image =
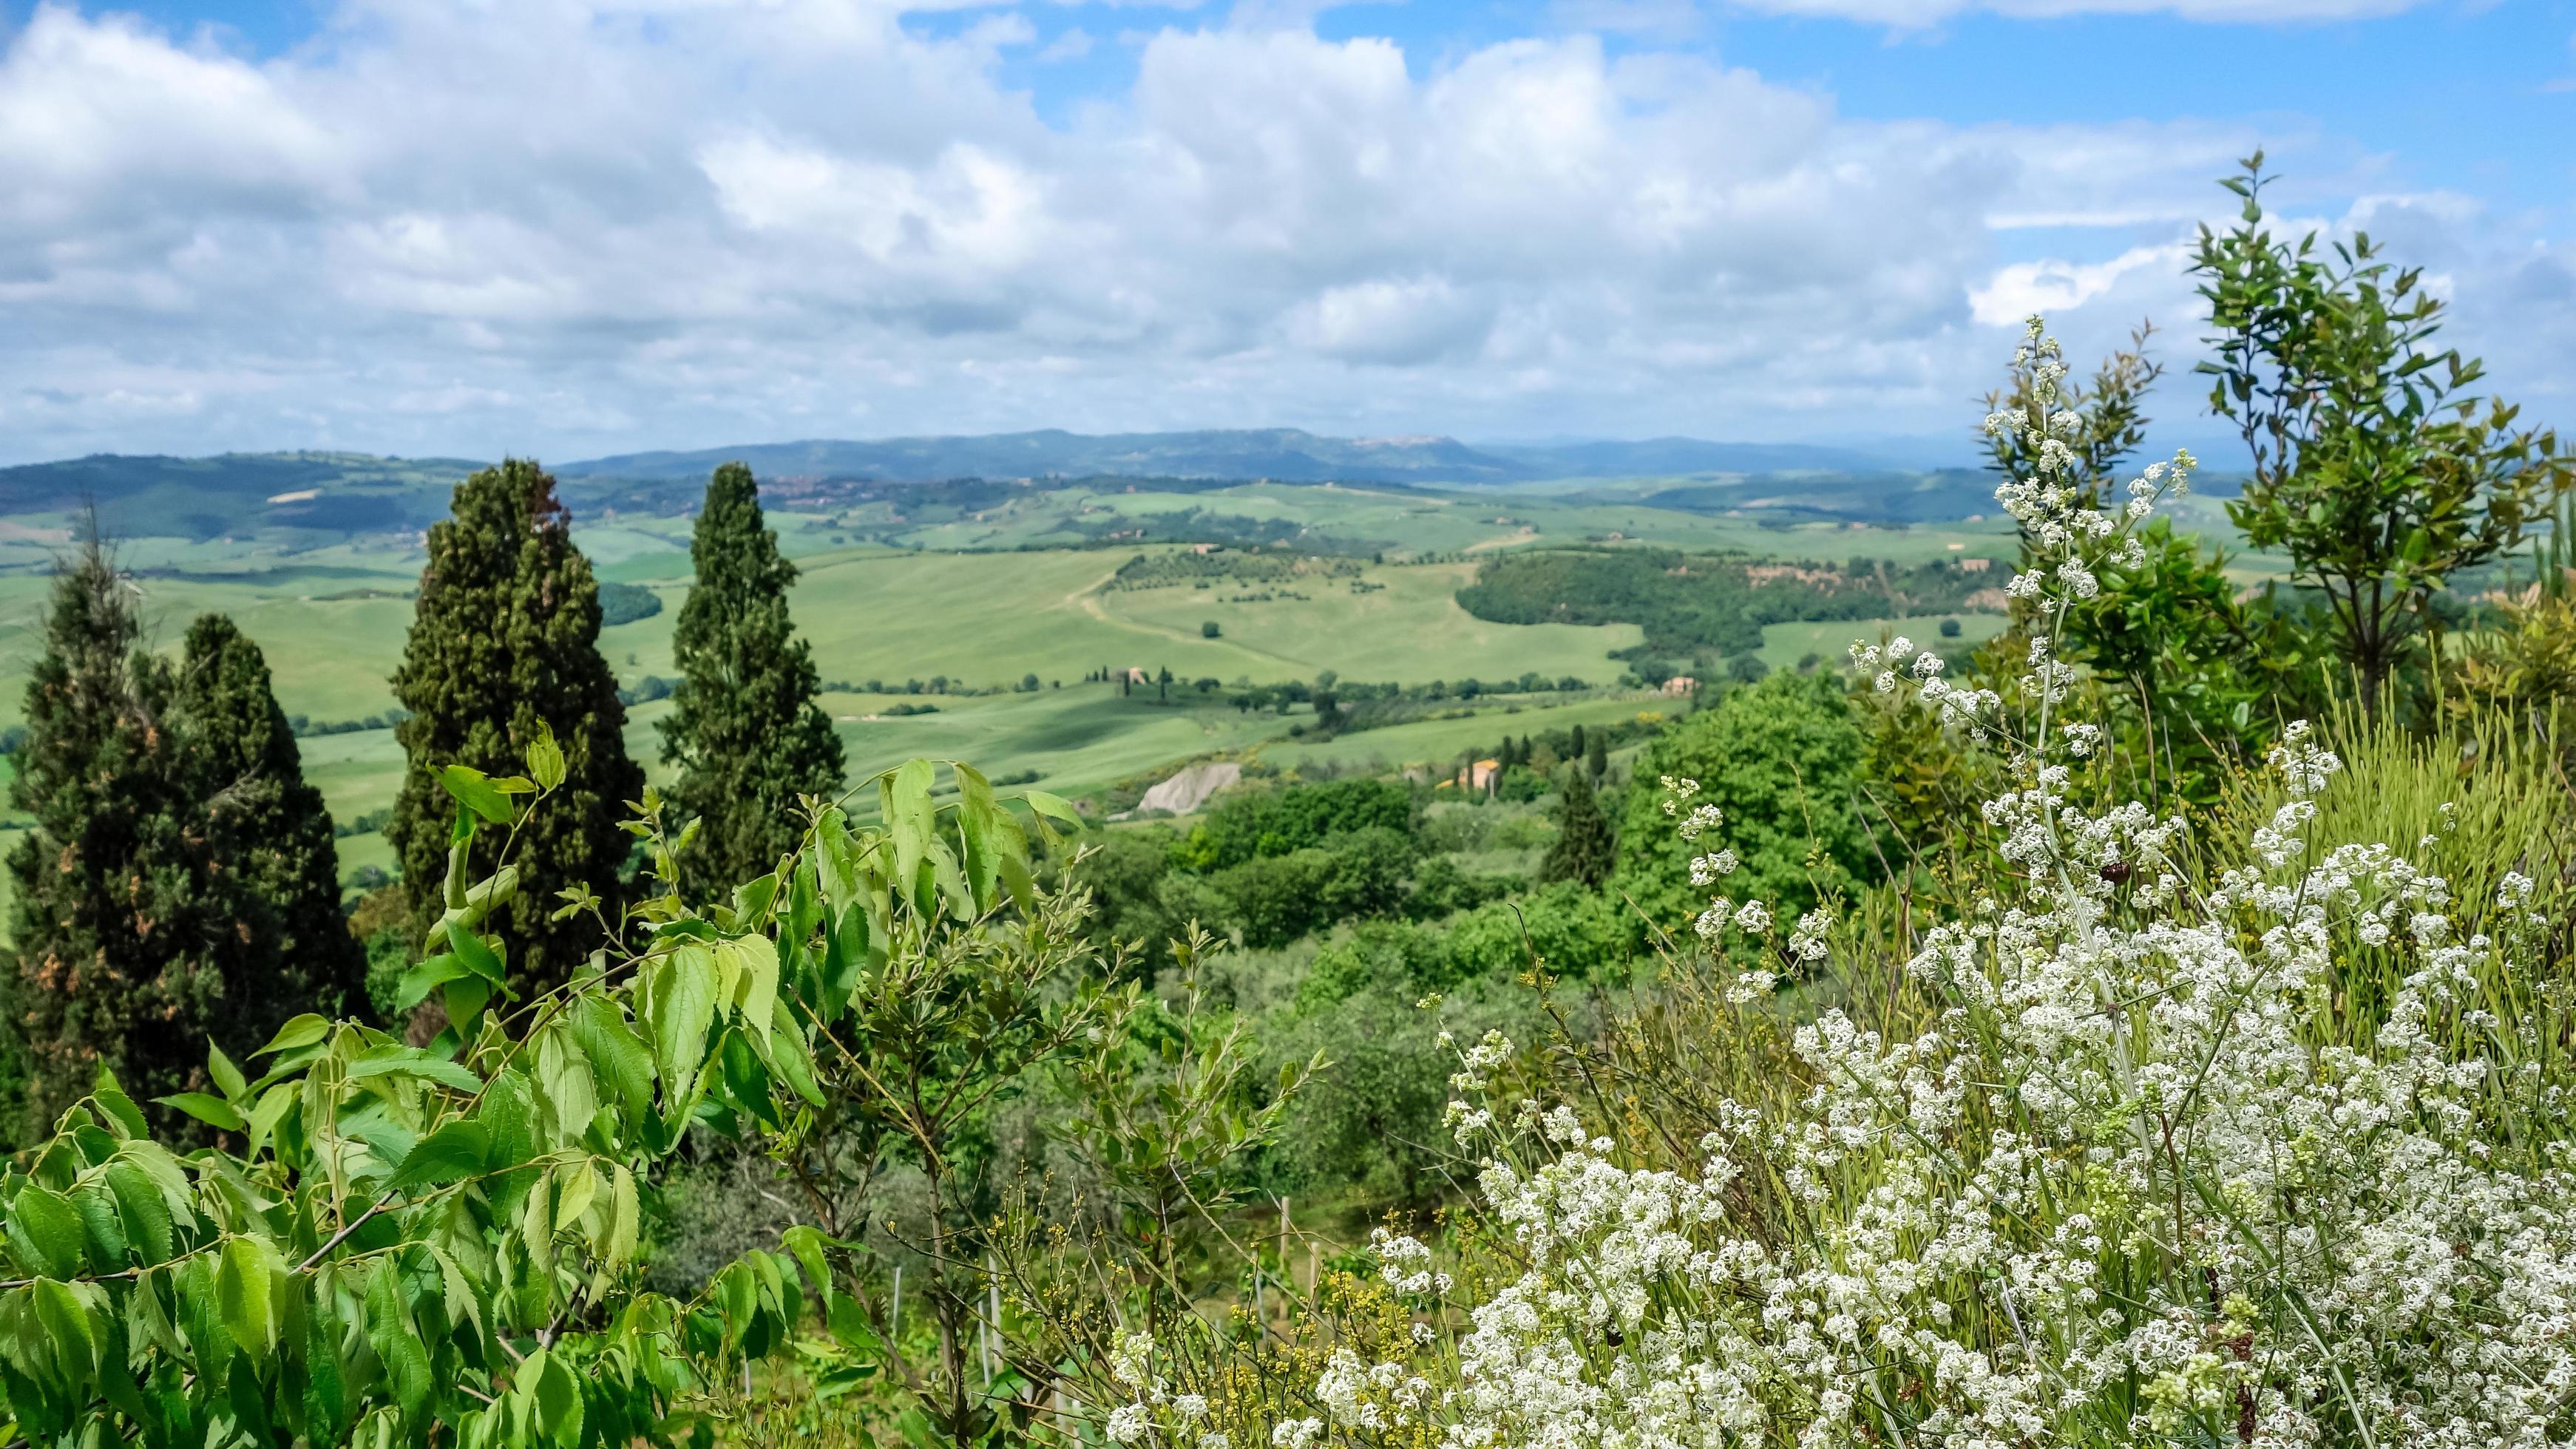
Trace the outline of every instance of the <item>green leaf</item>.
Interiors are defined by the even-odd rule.
[[[278,1280],[284,1276],[287,1267],[275,1249],[263,1238],[238,1234],[224,1243],[217,1275],[219,1312],[236,1345],[255,1358],[265,1359],[276,1347],[279,1324]]]
[[[231,1131],[243,1131],[247,1125],[232,1105],[220,1098],[205,1093],[189,1092],[156,1098],[157,1102],[219,1129]]]
[[[767,937],[751,936],[720,942],[715,949],[720,957],[730,957],[735,966],[731,973],[737,982],[734,1000],[745,1028],[764,1041],[771,1030],[781,967],[775,946]]]
[[[495,787],[484,773],[461,764],[451,764],[438,768],[437,775],[442,785],[460,804],[485,820],[497,824],[507,824],[511,817],[511,808],[507,796]]]
[[[537,1422],[547,1435],[560,1444],[570,1445],[580,1442],[583,1415],[583,1407],[579,1384],[571,1368],[550,1354],[537,1381],[535,1400]]]
[[[932,845],[934,812],[930,799],[935,770],[928,760],[913,759],[885,775],[881,791],[882,814],[895,847],[894,880],[918,910],[928,911],[930,902],[924,886],[922,866]]]
[[[120,1271],[128,1266],[128,1244],[112,1193],[104,1190],[104,1185],[93,1183],[73,1191],[68,1198],[82,1219],[86,1242],[86,1253],[92,1271],[102,1273]]]
[[[611,1205],[607,1243],[601,1255],[605,1265],[613,1269],[622,1266],[632,1258],[638,1243],[640,1232],[640,1195],[634,1176],[625,1165],[615,1167],[611,1187]]]
[[[395,1262],[382,1260],[367,1288],[365,1321],[369,1339],[386,1368],[396,1402],[407,1416],[419,1417],[426,1408],[436,1383],[423,1340],[409,1313]]]
[[[675,1097],[685,1094],[704,1060],[706,1032],[714,1020],[718,969],[714,953],[703,945],[687,943],[657,959],[646,971],[647,1000],[645,1010],[653,1038],[656,1060]]]
[[[498,990],[506,986],[504,965],[500,956],[481,938],[460,922],[452,920],[447,923],[447,934],[454,953],[467,969]]]
[[[246,1093],[248,1083],[237,1067],[219,1048],[209,1043],[208,1069],[228,1100],[239,1103]]]
[[[559,1232],[567,1231],[580,1221],[595,1200],[599,1184],[596,1172],[588,1162],[582,1162],[564,1176],[554,1209],[554,1229]]]
[[[425,1000],[432,990],[448,982],[469,976],[471,972],[458,956],[451,952],[436,955],[404,971],[397,980],[396,1001],[398,1008],[407,1010]]]
[[[469,1119],[447,1122],[417,1144],[388,1181],[384,1190],[394,1192],[454,1181],[475,1175],[483,1171],[490,1146],[487,1128]]]
[[[85,1391],[97,1373],[100,1343],[89,1313],[72,1287],[46,1279],[33,1285],[32,1297],[38,1321],[54,1349],[62,1377]]]
[[[175,1239],[172,1216],[167,1201],[146,1172],[132,1162],[121,1159],[110,1163],[102,1175],[121,1219],[129,1248],[145,1266],[166,1262],[175,1249]]]
[[[39,1276],[63,1279],[78,1277],[84,1272],[86,1232],[78,1212],[64,1197],[30,1181],[9,1204],[6,1237],[13,1254],[25,1268]]]
[[[565,757],[553,733],[550,723],[540,720],[537,727],[537,735],[524,754],[528,773],[542,790],[550,791],[562,785],[567,773]]]
[[[590,1063],[596,1080],[623,1103],[630,1121],[639,1121],[649,1112],[654,1068],[650,1053],[614,1004],[597,995],[585,995],[570,1012],[573,1039]]]
[[[107,1114],[122,1137],[129,1140],[147,1138],[151,1135],[149,1127],[136,1105],[124,1091],[110,1069],[102,1064],[93,1085],[92,1096],[100,1108]]]
[[[256,1156],[263,1144],[268,1141],[288,1112],[300,1103],[302,1094],[296,1084],[281,1083],[268,1089],[247,1120],[248,1142],[246,1150],[248,1155]]]
[[[347,1075],[353,1079],[386,1075],[414,1077],[438,1082],[464,1092],[474,1092],[483,1086],[482,1080],[467,1067],[427,1050],[406,1046],[386,1045],[370,1049],[349,1065]]]
[[[1061,797],[1046,791],[1031,789],[1024,792],[1022,797],[1037,813],[1077,831],[1083,828],[1083,820],[1079,812],[1068,802]]]
[[[284,1024],[268,1042],[254,1052],[254,1056],[268,1055],[312,1045],[321,1041],[329,1034],[330,1022],[318,1014],[306,1013],[294,1017]]]

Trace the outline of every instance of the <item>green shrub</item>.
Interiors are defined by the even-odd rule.
[[[1656,922],[1689,921],[1705,904],[1709,891],[1691,886],[1689,863],[1699,849],[1676,838],[1659,783],[1663,776],[1698,782],[1689,805],[1714,804],[1724,813],[1723,839],[1741,861],[1728,894],[1758,896],[1800,911],[1826,892],[1844,890],[1875,870],[1875,860],[1855,802],[1865,741],[1837,678],[1783,673],[1729,694],[1716,708],[1698,712],[1645,747],[1620,814],[1619,861],[1612,882]]]

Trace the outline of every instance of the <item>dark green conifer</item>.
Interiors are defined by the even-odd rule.
[[[1586,770],[1569,766],[1563,773],[1556,816],[1557,834],[1541,863],[1540,878],[1547,882],[1569,880],[1596,888],[1608,878],[1615,864],[1615,843],[1611,824],[1600,806]]]
[[[33,667],[25,701],[27,739],[15,756],[10,803],[34,822],[10,849],[12,970],[8,975],[10,1073],[22,1098],[22,1127],[41,1130],[107,1066],[138,1100],[186,1089],[189,1061],[204,1062],[204,1031],[219,1007],[223,985],[211,967],[190,955],[192,897],[175,740],[167,726],[168,678],[162,663],[140,650],[133,592],[94,536],[63,568],[54,587],[44,652]]]
[[[187,795],[204,811],[198,829],[207,870],[201,899],[208,932],[204,950],[225,983],[226,1008],[215,1039],[235,1056],[254,1051],[291,1017],[308,1011],[334,1017],[364,1010],[364,950],[341,913],[334,828],[320,792],[301,775],[300,750],[274,694],[263,651],[222,614],[200,616],[186,636],[172,704]]]
[[[1596,782],[1607,773],[1607,755],[1606,736],[1603,732],[1597,731],[1592,734],[1584,754],[1585,772]]]
[[[32,673],[10,802],[36,822],[10,849],[12,968],[4,975],[9,1073],[23,1124],[44,1126],[108,1066],[137,1100],[204,1087],[209,1041],[242,1061],[286,1019],[305,1010],[333,1014],[355,1007],[361,961],[337,909],[336,850],[319,794],[302,780],[299,759],[258,650],[221,616],[204,617],[190,630],[180,666],[142,650],[132,588],[94,537],[67,563],[55,587],[44,652]]]
[[[843,746],[815,699],[820,683],[806,643],[794,633],[786,595],[798,572],[778,551],[776,535],[766,527],[753,475],[745,465],[730,462],[715,470],[694,528],[692,551],[696,580],[678,618],[673,649],[682,673],[670,715],[660,723],[663,762],[677,769],[669,794],[676,819],[697,821],[698,831],[682,861],[694,894],[713,895],[769,872],[796,845],[806,821],[796,806],[801,795],[833,796],[842,787]]]
[[[625,711],[597,644],[601,623],[596,579],[572,537],[553,479],[532,461],[511,460],[473,474],[454,490],[450,518],[432,526],[415,619],[393,687],[409,716],[396,728],[409,764],[386,834],[397,852],[414,923],[424,929],[437,915],[455,809],[431,770],[455,762],[498,776],[515,775],[541,724],[550,727],[567,763],[566,781],[522,825],[513,859],[522,874],[519,895],[503,924],[511,977],[522,992],[562,981],[598,942],[596,926],[579,918],[550,922],[560,890],[582,884],[615,904],[632,839],[619,826],[644,781],[624,742]],[[477,837],[468,866],[478,878],[495,867],[505,831],[487,830]]]

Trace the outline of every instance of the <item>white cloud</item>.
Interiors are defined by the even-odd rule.
[[[1159,30],[1137,38],[1135,83],[1050,125],[1002,75],[1036,36],[1015,12],[909,27],[892,0],[521,0],[502,8],[348,0],[316,43],[260,64],[52,4],[0,47],[0,393],[0,450],[15,458],[84,452],[339,445],[409,453],[561,455],[786,436],[967,430],[1295,424],[1348,432],[1686,432],[1771,437],[1953,429],[2009,344],[2003,327],[2034,301],[2062,308],[2071,346],[2110,340],[2145,311],[2187,336],[2190,301],[2172,247],[2218,198],[2207,182],[2256,139],[2242,127],[2192,122],[2037,128],[1852,120],[1823,95],[1679,52],[1610,49],[1587,35],[1516,41],[1426,59],[1383,40],[1326,41],[1302,25]],[[2371,159],[2276,129],[2271,139],[2375,199],[2373,225],[2458,280],[2463,330],[2571,311],[2565,252],[2522,252],[2512,229],[2376,178]],[[2533,337],[2519,354],[2576,378],[2565,344]]]
[[[2003,268],[1969,294],[1972,312],[1979,322],[1998,327],[2013,325],[2036,313],[2061,317],[2113,292],[2131,274],[2144,272],[2160,281],[2177,277],[2186,261],[2185,247],[2177,244],[2134,248],[2107,262],[2088,264],[2056,260],[2012,264]]]
[[[1925,29],[1976,11],[2020,18],[2050,18],[2089,14],[2167,15],[2190,21],[2239,24],[2328,22],[2393,15],[2428,4],[2431,0],[1734,0],[1739,8],[1762,13],[1833,17],[1905,30]]]

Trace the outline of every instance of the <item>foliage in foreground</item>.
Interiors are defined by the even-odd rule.
[[[422,962],[403,978],[403,1005],[434,997],[449,1025],[426,1049],[357,1023],[294,1018],[242,1068],[218,1050],[207,1061],[214,1089],[165,1101],[221,1135],[221,1145],[184,1153],[155,1137],[135,1103],[106,1072],[0,1180],[1,1247],[14,1273],[0,1285],[0,1390],[22,1435],[55,1444],[414,1443],[597,1445],[681,1441],[704,1430],[710,1385],[786,1344],[813,1307],[837,1344],[858,1351],[877,1341],[839,1286],[838,1246],[809,1227],[728,1267],[685,1300],[637,1286],[641,1181],[694,1124],[789,1142],[828,1099],[877,1103],[817,1070],[818,1049],[858,1062],[833,1033],[938,1025],[939,963],[960,949],[1047,957],[1062,919],[1035,907],[1025,830],[971,770],[956,768],[957,804],[932,806],[933,767],[918,761],[880,779],[881,828],[854,830],[838,807],[820,807],[792,871],[754,881],[700,915],[666,888],[610,924],[596,899],[572,890],[559,917],[586,920],[607,946],[561,985],[521,998],[491,915],[525,898],[515,862],[477,881],[467,866],[485,837],[508,862],[569,778],[562,750],[540,729],[519,776],[496,780],[459,764],[441,768],[454,839]],[[1097,997],[1030,999],[1020,1030],[1080,1041]],[[653,812],[640,822],[659,882],[674,880],[672,850]],[[984,1026],[991,996],[950,990],[949,1007]]]

